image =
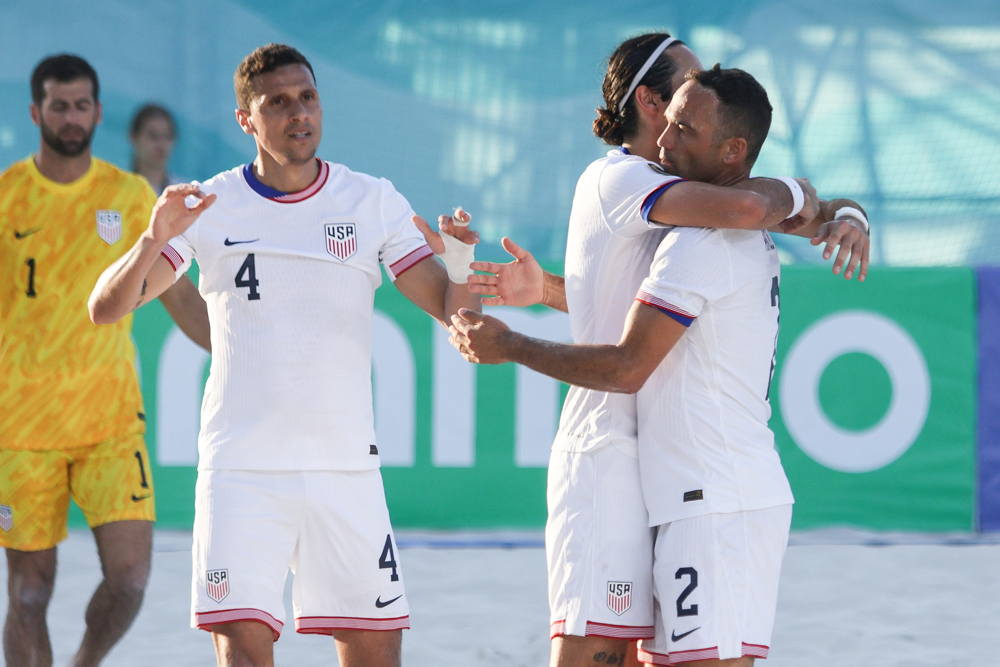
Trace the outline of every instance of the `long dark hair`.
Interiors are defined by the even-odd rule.
[[[134,114],[130,123],[129,130],[129,136],[134,141],[142,131],[146,123],[154,118],[161,118],[165,119],[170,127],[171,133],[176,139],[177,133],[177,127],[175,119],[169,110],[163,106],[153,103],[147,103],[139,108]],[[131,171],[136,174],[138,168],[136,157],[133,151]]]
[[[671,36],[666,33],[647,33],[627,40],[620,44],[610,57],[602,88],[605,106],[596,109],[598,116],[594,121],[593,128],[595,135],[609,145],[620,145],[637,131],[638,121],[634,92],[620,113],[619,106],[634,78],[649,57],[664,40]],[[646,86],[657,93],[662,99],[667,100],[673,95],[672,80],[677,71],[677,66],[670,54],[671,47],[684,43],[678,40],[665,50],[637,84]]]

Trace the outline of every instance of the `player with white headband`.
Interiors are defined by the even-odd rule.
[[[575,343],[615,345],[621,337],[626,316],[669,225],[763,230],[778,225],[819,242],[828,239],[827,258],[838,244],[853,258],[847,272],[849,276],[867,253],[867,238],[854,221],[821,224],[830,217],[829,204],[821,208],[812,188],[793,179],[752,179],[728,188],[671,176],[658,162],[657,139],[667,127],[665,110],[687,71],[701,64],[687,46],[665,34],[648,34],[622,42],[610,59],[603,87],[606,106],[598,110],[594,133],[616,148],[589,166],[578,182],[569,223],[565,280],[542,271],[531,255],[506,238],[502,243],[517,260],[507,265],[476,261],[472,268],[492,274],[471,276],[471,289],[490,296],[484,304],[527,306],[538,302],[568,312]],[[548,563],[553,665],[561,667],[625,663],[628,640],[653,637],[653,533],[641,491],[635,396],[572,386],[567,395],[549,465],[546,546]],[[846,258],[842,251],[833,270],[838,272]]]

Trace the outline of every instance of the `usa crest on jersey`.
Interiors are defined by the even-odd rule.
[[[341,261],[345,261],[355,254],[357,247],[356,223],[352,222],[342,222],[338,223],[329,223],[325,225],[327,248],[327,252]]]
[[[9,532],[13,526],[13,512],[11,506],[0,505],[0,526],[5,532]]]
[[[621,615],[630,608],[632,584],[631,582],[612,582],[608,581],[608,607],[617,615]]]
[[[218,570],[211,570],[206,572],[206,590],[208,597],[217,602],[221,602],[229,593],[228,569],[220,569]]]
[[[97,210],[96,214],[97,226],[97,232],[100,238],[110,245],[114,244],[122,237],[122,221],[120,211],[114,210]]]

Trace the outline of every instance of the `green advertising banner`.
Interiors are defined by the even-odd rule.
[[[541,527],[545,518],[545,469],[565,390],[564,385],[526,369],[511,366],[479,367],[466,363],[447,343],[447,332],[398,293],[386,279],[376,295],[373,329],[373,381],[377,436],[388,503],[394,523],[400,527],[450,528]],[[141,309],[135,316],[134,335],[140,355],[143,392],[147,416],[147,438],[156,486],[158,522],[161,527],[189,528],[192,524],[200,404],[210,356],[192,343],[174,326],[158,302]],[[569,325],[565,314],[539,309],[495,309],[494,313],[517,329],[550,339],[569,341]],[[76,511],[74,524],[83,525],[81,516]]]
[[[771,425],[797,500],[793,526],[798,529],[842,524],[881,529],[934,531],[969,530],[973,527],[975,456],[975,312],[973,271],[966,269],[875,269],[864,285],[833,277],[826,267],[783,267],[779,359],[773,384]],[[373,333],[373,373],[377,439],[393,523],[402,528],[539,528],[545,523],[545,466],[566,388],[559,383],[516,365],[478,367],[467,363],[448,345],[446,331],[402,297],[387,281],[376,294]],[[136,313],[134,333],[139,353],[160,527],[188,528],[192,525],[200,404],[210,356],[185,338],[157,302]],[[491,309],[515,329],[543,339],[569,340],[568,317],[552,310]],[[77,510],[73,524],[84,525]]]
[[[976,356],[975,279],[972,269],[876,269],[863,284],[836,279],[820,268],[782,267],[781,327],[770,425],[796,498],[792,528],[801,529],[832,525],[849,525],[888,530],[941,531],[971,531],[974,527],[976,415]]]

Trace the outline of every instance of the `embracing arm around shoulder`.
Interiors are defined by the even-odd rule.
[[[205,196],[195,184],[168,186],[157,201],[152,213],[149,226],[133,247],[122,257],[103,272],[93,290],[88,303],[91,320],[98,324],[114,323],[161,294],[174,284],[175,274],[173,267],[161,254],[168,241],[188,229],[202,212],[216,200],[215,194]],[[201,200],[196,207],[188,208],[184,201],[187,196],[194,196]]]
[[[623,393],[636,393],[686,331],[687,327],[656,308],[636,300],[630,311],[622,338],[617,345],[578,345],[557,343],[533,338],[511,331],[501,320],[463,310],[451,320],[451,343],[472,363],[496,364],[512,361],[569,384],[600,391]]]
[[[733,186],[721,186],[692,181],[676,182],[660,195],[652,205],[648,217],[651,222],[682,227],[699,227],[758,230],[771,228],[785,220],[793,210],[793,198],[788,186],[778,180],[766,178],[755,178],[743,181]],[[816,213],[819,204],[814,191],[806,179],[796,179],[802,188],[805,198],[803,213],[811,219]]]

